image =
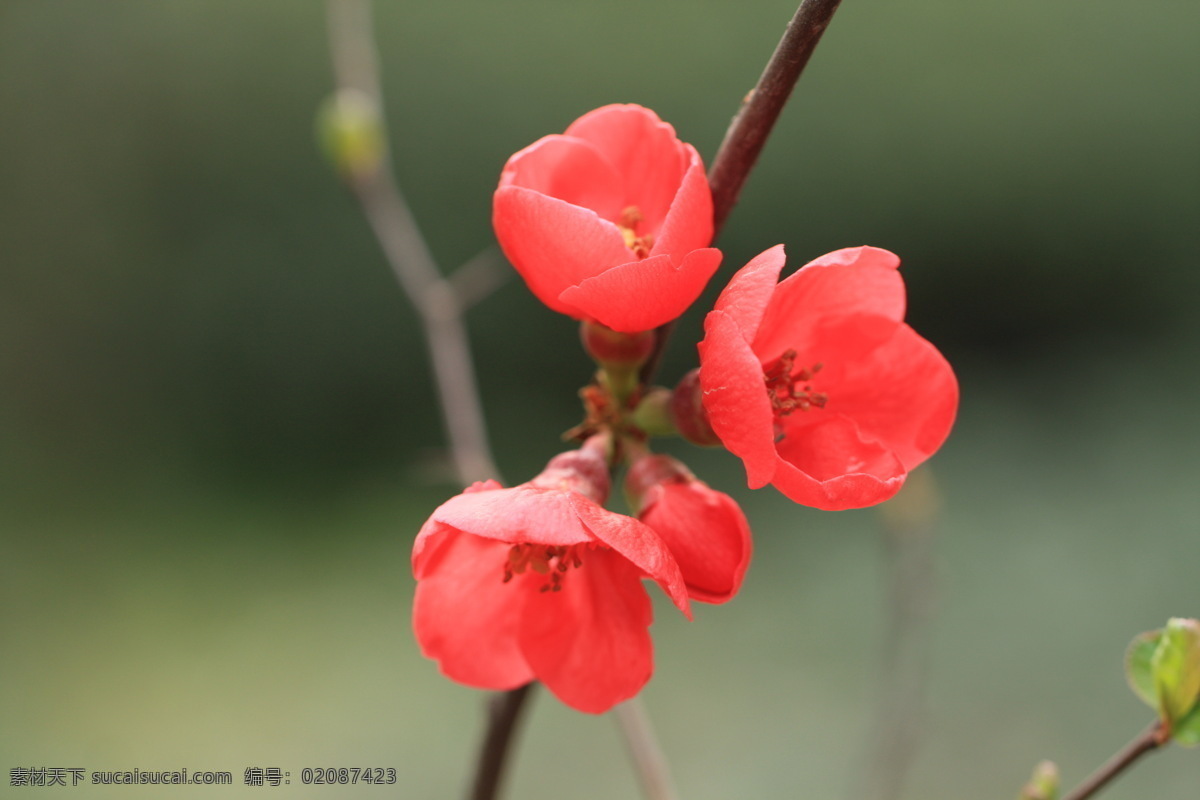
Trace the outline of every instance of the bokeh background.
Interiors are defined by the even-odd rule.
[[[311,0],[3,0],[0,18],[0,767],[54,767],[231,770],[235,788],[36,789],[38,796],[456,797],[467,782],[484,696],[443,680],[410,638],[408,548],[423,517],[453,491],[419,330],[352,198],[341,188],[315,146],[314,111],[332,87],[322,3]],[[903,255],[913,325],[947,353],[962,379],[961,420],[931,469],[943,498],[933,546],[926,710],[913,729],[917,750],[904,797],[1011,798],[1037,759],[1055,758],[1072,786],[1151,719],[1123,684],[1121,657],[1130,637],[1175,615],[1200,616],[1200,382],[1196,226],[1200,216],[1200,9],[1186,0],[849,1],[832,22],[722,236],[727,275],[763,248],[784,241],[795,265],[837,247],[871,243]],[[490,194],[506,156],[595,106],[620,101],[652,106],[709,159],[795,7],[785,0],[554,3],[379,2],[376,19],[396,171],[437,257],[447,271],[491,247]],[[688,623],[659,605],[656,676],[644,693],[684,798],[862,797],[882,701],[890,571],[877,511],[827,514],[795,507],[770,490],[750,494],[731,455],[676,448],[702,476],[743,502],[757,533],[756,559],[741,597]],[[532,475],[580,415],[574,392],[590,375],[571,323],[545,310],[512,278],[468,315],[497,454],[510,481]],[[575,714],[544,693],[535,699],[511,774],[510,798],[629,798],[636,791],[612,720]],[[1200,753],[1173,748],[1126,775],[1105,797],[1193,800],[1200,785]],[[401,787],[300,788],[299,770],[319,766],[395,766]],[[662,375],[672,380],[694,364],[694,339],[720,280],[681,324]],[[241,788],[247,766],[289,769],[289,789]]]

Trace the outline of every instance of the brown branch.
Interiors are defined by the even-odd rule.
[[[1110,782],[1117,777],[1144,755],[1158,748],[1169,741],[1161,722],[1156,721],[1103,765],[1077,788],[1063,797],[1062,800],[1085,800],[1091,797]]]
[[[535,684],[531,683],[516,689],[495,694],[490,700],[488,708],[488,722],[484,739],[481,745],[475,778],[470,796],[471,800],[493,800],[496,796],[506,763],[512,736],[517,725],[526,700]]]
[[[708,178],[713,197],[715,240],[738,199],[742,188],[797,81],[842,0],[802,0],[756,85],[746,97],[728,129],[708,172]],[[675,325],[674,320],[658,328],[655,349],[640,373],[641,381],[648,384],[657,371],[668,340]]]
[[[730,126],[709,171],[709,180],[713,195],[715,232],[720,230],[738,199],[741,190],[784,106],[841,0],[804,0],[800,5],[765,68],[756,86],[746,98]]]

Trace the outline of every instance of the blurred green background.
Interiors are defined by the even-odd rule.
[[[291,789],[40,789],[38,796],[458,796],[478,737],[482,694],[447,682],[418,654],[408,626],[410,541],[429,510],[453,492],[419,330],[358,210],[315,147],[314,110],[332,88],[322,3],[293,0],[3,0],[0,12],[0,768],[32,766],[213,770],[290,769]],[[722,236],[727,275],[763,248],[784,241],[795,265],[837,247],[874,243],[904,257],[912,323],[956,364],[964,392],[957,431],[932,463],[945,503],[936,538],[927,699],[906,798],[1010,798],[1039,758],[1057,759],[1072,786],[1151,719],[1123,684],[1120,659],[1130,637],[1175,615],[1200,616],[1200,457],[1196,229],[1200,214],[1200,9],[1185,0],[966,3],[949,0],[848,0],[825,36]],[[379,2],[376,21],[397,174],[437,256],[447,270],[492,246],[489,197],[506,156],[599,104],[636,101],[654,108],[709,159],[795,7],[784,0],[561,3]],[[889,570],[876,511],[829,514],[794,507],[771,490],[750,494],[733,456],[675,448],[707,480],[743,502],[756,531],[757,555],[741,597],[727,607],[702,607],[691,625],[659,604],[656,676],[644,694],[684,798],[861,797],[880,700]],[[533,474],[580,415],[574,392],[590,375],[572,323],[543,309],[514,278],[468,315],[496,450],[510,481]],[[636,791],[612,721],[572,713],[546,694],[535,699],[511,777],[510,798],[628,798]],[[1172,748],[1124,777],[1105,797],[1193,800],[1200,784],[1200,753]],[[298,771],[313,766],[395,766],[402,788],[301,789]],[[693,344],[720,279],[680,326],[662,376],[671,381],[695,363]]]

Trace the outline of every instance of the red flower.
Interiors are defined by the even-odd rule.
[[[812,262],[777,284],[785,259],[782,245],[758,255],[734,276],[705,320],[705,339],[700,345],[702,400],[713,430],[729,450],[743,459],[752,489],[770,483],[797,503],[833,510],[868,506],[886,500],[900,488],[907,473],[935,452],[949,433],[956,413],[959,387],[944,356],[903,322],[905,294],[897,257],[888,251],[867,247],[838,250]]]
[[[538,678],[565,703],[581,711],[599,713],[636,694],[652,673],[651,605],[640,579],[647,576],[658,582],[682,611],[691,616],[686,591],[675,560],[657,535],[643,523],[601,508],[610,487],[605,459],[588,448],[556,456],[539,476],[517,487],[505,490],[493,481],[476,484],[436,509],[417,535],[412,558],[414,574],[419,581],[414,602],[414,629],[423,654],[438,661],[443,674],[464,684],[487,689],[510,689]]]
[[[698,296],[719,265],[721,252],[708,246],[713,236],[711,195],[701,159],[693,147],[676,139],[673,128],[648,109],[635,105],[611,105],[594,110],[574,122],[562,135],[546,136],[508,159],[494,198],[493,225],[503,251],[537,297],[555,311],[580,319],[591,319],[618,331],[629,333],[652,329],[679,316]]]
[[[710,603],[724,603],[738,592],[750,560],[752,548],[750,530],[745,517],[734,500],[697,479],[683,464],[666,455],[650,455],[637,460],[626,475],[626,490],[638,512],[638,518],[652,528],[666,544],[679,565],[689,595],[692,599]]]

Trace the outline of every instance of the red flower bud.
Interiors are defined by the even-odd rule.
[[[702,401],[702,392],[699,380],[699,369],[693,369],[680,380],[672,394],[669,408],[671,418],[681,437],[694,444],[708,447],[720,445],[721,441],[712,428]]]
[[[621,333],[595,322],[585,321],[581,324],[580,334],[583,346],[591,358],[606,369],[629,370],[637,370],[647,359],[653,350],[656,340],[655,332],[651,330],[642,331],[637,333]]]
[[[649,455],[636,461],[627,474],[625,487],[631,503],[638,511],[638,518],[652,528],[667,545],[679,566],[690,598],[710,603],[724,603],[738,592],[750,560],[752,549],[750,529],[744,515],[733,499],[701,482],[680,462],[666,455]]]
[[[635,105],[611,105],[594,110],[574,122],[562,135],[546,136],[508,159],[494,197],[493,224],[500,246],[535,295],[550,308],[578,319],[591,319],[617,331],[629,333],[653,329],[679,316],[698,296],[719,265],[721,252],[709,247],[713,234],[711,194],[700,157],[693,147],[677,139],[673,128],[648,109]]]

